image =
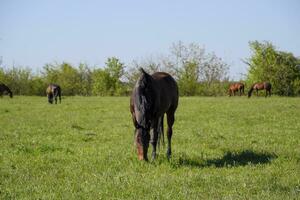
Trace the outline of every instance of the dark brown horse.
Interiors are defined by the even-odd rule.
[[[178,87],[176,81],[169,74],[162,72],[157,72],[151,75],[147,73],[141,68],[141,74],[133,90],[130,102],[130,109],[132,116],[133,123],[135,127],[135,143],[137,147],[137,151],[139,160],[149,160],[147,155],[150,139],[150,128],[154,131],[151,137],[151,143],[153,148],[152,157],[153,161],[156,157],[156,147],[158,142],[163,136],[163,122],[164,114],[167,113],[167,122],[168,126],[167,135],[168,141],[167,154],[168,160],[171,155],[171,147],[172,129],[175,119],[175,112],[177,108],[179,96],[178,95]]]
[[[228,89],[229,95],[229,96],[233,96],[231,95],[235,96],[235,93],[238,92],[239,92],[239,96],[242,96],[240,95],[244,94],[244,84],[239,82],[240,83],[234,83],[229,86],[229,91]]]
[[[59,97],[59,101],[61,104],[61,89],[59,85],[53,84],[51,84],[47,87],[46,92],[48,98],[48,102],[52,104],[53,103],[53,99],[55,100],[55,104],[57,104],[57,96]]]
[[[5,94],[9,94],[10,98],[14,97],[13,96],[13,93],[12,92],[9,88],[9,87],[2,83],[0,83],[0,97],[2,97],[4,93]]]
[[[250,98],[253,90],[256,90],[257,97],[258,95],[258,90],[266,90],[265,97],[269,96],[267,95],[271,96],[271,89],[272,87],[270,83],[268,82],[262,82],[260,83],[256,83],[252,85],[248,93],[248,97]]]

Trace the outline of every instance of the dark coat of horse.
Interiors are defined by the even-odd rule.
[[[256,90],[257,97],[258,95],[258,90],[265,90],[266,92],[265,97],[269,96],[267,95],[271,96],[271,90],[272,86],[271,83],[267,82],[260,82],[262,83],[257,83],[253,84],[248,92],[248,97],[250,98],[253,91],[254,90]]]
[[[10,98],[14,97],[13,96],[13,93],[12,92],[9,88],[9,87],[2,83],[0,83],[0,95],[2,98],[3,94],[7,94],[5,93],[9,94]]]
[[[229,91],[228,89],[229,95],[229,96],[233,96],[231,95],[235,96],[235,93],[238,92],[239,92],[239,96],[242,96],[240,95],[244,94],[244,84],[239,82],[240,83],[234,83],[229,86]]]
[[[61,89],[59,85],[53,84],[51,84],[47,87],[46,92],[48,98],[48,102],[52,104],[53,103],[53,99],[55,100],[55,104],[57,104],[57,97],[59,97],[59,101],[61,104]]]
[[[179,96],[178,93],[178,87],[176,82],[171,75],[163,72],[157,72],[151,75],[147,73],[142,69],[140,68],[141,74],[132,92],[130,103],[130,109],[135,130],[135,143],[137,147],[137,151],[139,160],[148,160],[147,154],[150,141],[150,128],[154,131],[151,137],[151,143],[153,148],[152,159],[156,159],[156,148],[157,144],[162,137],[163,140],[163,121],[165,112],[167,116],[167,126],[168,124],[167,135],[168,141],[167,154],[168,160],[171,155],[171,140],[173,132],[172,129],[175,119],[175,112],[177,108]]]

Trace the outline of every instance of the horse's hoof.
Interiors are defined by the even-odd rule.
[[[167,157],[169,161],[171,158],[171,151],[168,150],[167,153]]]
[[[156,158],[157,157],[156,153],[152,153],[152,160],[153,162]]]
[[[169,160],[170,162],[171,156],[172,155],[167,155],[168,162]]]

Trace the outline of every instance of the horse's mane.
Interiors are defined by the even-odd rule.
[[[146,128],[147,124],[147,122],[153,113],[155,95],[153,87],[153,79],[148,73],[143,70],[145,69],[140,68],[140,70],[142,74],[138,80],[136,86],[135,90],[136,90],[134,97],[137,105],[138,110],[141,114],[141,118],[138,124]]]

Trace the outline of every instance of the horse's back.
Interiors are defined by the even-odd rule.
[[[239,90],[240,89],[244,88],[244,84],[239,82],[238,83],[234,83],[229,86],[229,89],[235,91]]]
[[[155,80],[158,85],[160,97],[161,104],[167,104],[175,110],[177,110],[176,109],[178,105],[178,100],[179,96],[178,92],[178,88],[177,84],[175,80],[170,74],[163,72],[157,72],[153,74],[152,75],[153,79]]]

